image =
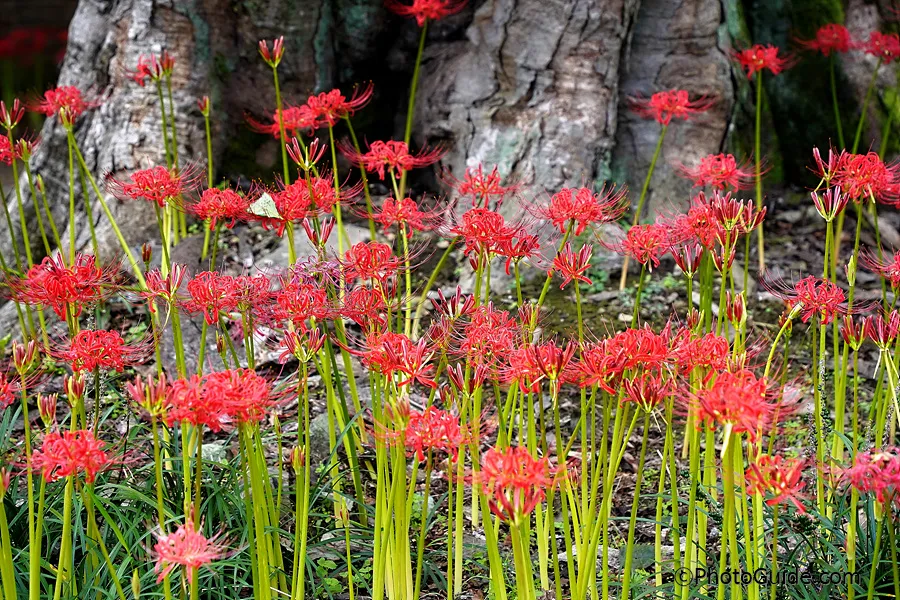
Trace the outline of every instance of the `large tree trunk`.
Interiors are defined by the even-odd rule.
[[[672,126],[650,189],[651,208],[687,203],[691,187],[662,163],[691,163],[707,153],[736,148],[735,154],[750,155],[733,131],[753,103],[742,75],[735,73],[727,55],[735,34],[744,45],[749,40],[739,3],[704,0],[474,0],[466,10],[430,27],[414,124],[414,139],[418,144],[442,142],[449,150],[441,166],[457,173],[474,163],[496,164],[509,179],[525,183],[531,197],[563,187],[613,180],[629,184],[636,200],[660,127],[627,111],[626,97],[677,87],[719,99],[711,112]],[[126,76],[141,55],[168,49],[177,60],[174,77],[180,157],[205,164],[205,143],[196,99],[208,93],[213,103],[214,149],[218,177],[245,178],[279,172],[276,142],[248,132],[243,115],[271,116],[274,106],[271,72],[258,57],[256,41],[285,35],[287,51],[280,72],[286,99],[299,103],[310,93],[372,79],[376,86],[375,107],[360,115],[360,129],[372,139],[402,136],[405,102],[418,34],[415,23],[387,13],[381,0],[319,0],[256,2],[217,0],[81,0],[70,28],[69,45],[59,82],[89,91],[101,104],[78,121],[75,135],[98,182],[107,173],[118,175],[164,162],[156,89],[139,87]],[[55,118],[47,120],[33,165],[45,178],[59,227],[66,223],[68,166],[64,131]],[[110,198],[112,210],[132,245],[155,238],[151,208],[141,204],[125,204]],[[860,0],[852,0],[848,23],[859,37],[880,23],[879,11]],[[851,95],[862,95],[872,61],[853,56],[846,63]],[[118,245],[96,204],[93,213],[102,247],[113,255]],[[90,243],[83,209],[78,212],[79,244],[84,249]],[[755,13],[753,38],[771,33]],[[766,88],[776,99],[782,80]],[[795,0],[794,7],[813,4],[812,0]]]

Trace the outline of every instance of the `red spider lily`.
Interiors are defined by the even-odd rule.
[[[13,298],[17,301],[51,308],[62,319],[78,316],[85,306],[102,301],[117,290],[119,282],[119,268],[117,263],[98,267],[95,256],[76,253],[74,264],[69,268],[60,252],[52,256],[45,257],[41,263],[30,268],[24,278],[7,280]]]
[[[0,410],[7,408],[14,403],[21,392],[22,384],[21,378],[14,379],[10,379],[7,373],[0,372]]]
[[[42,98],[33,102],[29,106],[30,110],[43,114],[48,117],[59,115],[64,124],[70,125],[89,108],[95,107],[97,103],[87,101],[81,91],[76,86],[62,86],[45,92]]]
[[[23,117],[25,112],[25,109],[19,99],[14,99],[9,109],[5,101],[0,101],[0,123],[7,131],[11,131],[16,127]]]
[[[362,153],[346,142],[339,144],[341,152],[352,162],[361,166],[367,171],[377,173],[380,179],[384,181],[386,174],[399,179],[403,173],[416,168],[420,168],[437,162],[447,151],[442,148],[428,149],[424,148],[416,154],[410,153],[408,145],[401,141],[390,140],[388,141],[376,141],[370,144],[367,152]]]
[[[400,374],[401,378],[395,385],[400,386],[406,386],[415,381],[429,388],[437,389],[437,384],[431,373],[434,369],[433,365],[429,364],[436,351],[429,346],[427,339],[423,338],[416,342],[412,342],[407,336],[394,336],[389,339],[391,343],[383,343],[382,348],[385,360],[382,366],[382,372],[388,375]]]
[[[756,44],[746,49],[732,52],[733,58],[738,62],[741,69],[745,71],[748,79],[751,79],[755,73],[768,69],[773,75],[778,75],[784,70],[793,65],[794,59],[790,56],[779,56],[779,48],[769,45],[764,46],[760,44]]]
[[[279,358],[279,362],[283,364],[292,356],[301,362],[306,363],[313,359],[317,353],[321,350],[324,345],[325,337],[321,330],[317,328],[313,328],[301,334],[296,331],[290,331],[286,332],[281,344],[285,349]]]
[[[301,221],[301,225],[311,244],[317,248],[322,248],[330,237],[335,225],[335,219],[324,219],[320,222],[317,230],[315,226],[308,218]]]
[[[288,144],[286,144],[287,151],[292,160],[305,172],[311,171],[324,155],[326,149],[326,145],[316,138],[311,141],[308,146],[302,149],[297,138],[293,137]]]
[[[331,317],[333,313],[328,300],[326,291],[320,286],[305,283],[287,282],[275,294],[275,307],[274,314],[277,319],[290,322],[302,332],[307,332],[307,322],[311,319],[322,320]]]
[[[555,484],[555,476],[546,457],[534,458],[524,445],[502,449],[492,447],[481,456],[481,471],[473,474],[473,483],[479,486],[488,499],[492,511],[503,520],[512,523],[518,523],[532,512],[536,506],[544,500],[546,491]]]
[[[656,224],[645,224],[631,227],[628,231],[624,240],[616,244],[606,245],[611,249],[630,257],[640,264],[648,267],[650,271],[659,266],[661,257],[672,247],[674,241],[669,238],[670,231],[664,225]]]
[[[171,76],[174,68],[175,62],[174,58],[169,54],[167,50],[163,50],[161,57],[151,54],[148,61],[143,55],[139,56],[135,71],[128,74],[128,77],[135,81],[139,86],[143,87],[148,79],[155,82]]]
[[[709,201],[710,210],[713,217],[719,224],[722,231],[731,232],[736,232],[736,235],[745,235],[751,232],[761,224],[765,217],[766,211],[765,207],[757,211],[754,204],[751,200],[742,201],[735,198],[729,193],[723,195],[716,192]],[[736,241],[732,238],[731,242]]]
[[[7,136],[0,136],[0,163],[11,165],[14,160],[18,160],[22,158],[17,148],[11,144]]]
[[[368,332],[382,329],[386,321],[387,306],[383,292],[377,289],[366,287],[358,287],[344,294],[340,310],[341,316],[348,318]]]
[[[632,402],[646,411],[650,411],[660,403],[664,401],[674,393],[675,389],[674,383],[670,378],[663,376],[661,372],[644,372],[632,378],[625,378],[622,383],[624,393],[623,402]]]
[[[669,125],[674,117],[685,121],[692,115],[705,112],[713,106],[714,101],[704,96],[692,101],[689,98],[689,93],[685,90],[674,89],[655,93],[648,99],[640,97],[632,97],[628,98],[631,109],[643,118],[653,118],[659,123],[665,126]]]
[[[609,393],[616,393],[615,384],[626,372],[640,367],[646,371],[657,371],[668,369],[675,357],[670,333],[667,328],[657,335],[649,326],[636,329],[628,329],[604,340],[586,345],[582,350],[580,361],[572,368],[572,378],[584,387],[597,385]]]
[[[197,274],[186,284],[190,298],[182,304],[188,313],[203,312],[207,325],[216,325],[219,321],[220,317],[236,309],[239,298],[239,292],[237,283],[234,277],[208,271]]]
[[[366,86],[354,88],[353,94],[349,100],[336,88],[328,92],[324,92],[309,97],[306,105],[322,126],[332,127],[343,118],[353,115],[355,111],[363,107],[371,100],[373,93],[373,85],[370,81]]]
[[[713,375],[726,369],[728,364],[730,345],[726,338],[710,333],[697,337],[686,331],[684,336],[680,339],[673,349],[674,359],[683,374],[688,375],[699,369],[705,369],[706,373],[703,383],[707,383]]]
[[[434,309],[439,315],[445,316],[453,320],[470,315],[475,311],[476,305],[475,299],[473,295],[463,295],[461,287],[457,286],[453,295],[447,298],[441,289],[437,291],[438,298],[431,298],[431,302]]]
[[[357,278],[364,280],[373,280],[382,283],[388,278],[396,274],[400,266],[400,259],[394,255],[390,245],[372,241],[373,242],[360,242],[351,247],[345,254],[343,261],[347,281],[352,281]]]
[[[237,288],[237,310],[242,313],[265,314],[273,297],[271,289],[271,282],[269,278],[261,273],[254,276],[238,276],[235,280],[235,284]]]
[[[900,251],[894,253],[888,258],[880,258],[874,253],[867,249],[863,249],[859,254],[859,261],[865,268],[874,273],[887,280],[895,290],[900,288]]]
[[[418,26],[422,27],[429,20],[438,20],[457,13],[461,11],[466,5],[469,0],[412,0],[412,4],[406,4],[398,0],[385,0],[385,7],[389,10],[401,16],[408,16],[415,17]]]
[[[593,246],[589,244],[583,246],[577,254],[571,249],[571,244],[567,242],[562,250],[557,255],[554,259],[552,267],[548,272],[548,276],[552,276],[554,272],[560,273],[564,279],[559,288],[562,289],[571,281],[588,283],[589,285],[593,282],[584,274],[591,265],[591,259],[593,250]]]
[[[103,449],[104,442],[95,438],[93,432],[86,430],[75,430],[73,431],[50,431],[44,436],[41,447],[35,450],[32,457],[32,465],[35,470],[40,471],[45,481],[51,483],[63,478],[83,474],[87,484],[94,483],[97,474],[110,464],[110,459]]]
[[[271,123],[264,123],[256,120],[248,115],[244,117],[251,128],[256,132],[270,135],[277,139],[281,139],[281,126],[283,126],[287,138],[295,137],[304,132],[312,132],[316,127],[316,116],[309,107],[304,105],[299,107],[289,106],[282,108],[281,115],[283,122],[280,127],[279,122],[279,114],[276,110],[271,117]]]
[[[14,146],[14,151],[19,159],[23,161],[28,162],[34,152],[36,146],[40,141],[36,139],[21,138],[16,140]]]
[[[465,245],[464,250],[464,255],[488,256],[499,253],[505,248],[509,248],[519,232],[518,228],[507,223],[501,214],[484,208],[477,207],[469,210],[463,214],[459,223],[449,231],[453,234],[462,237]]]
[[[273,41],[271,51],[266,40],[260,40],[258,44],[260,54],[265,62],[272,68],[276,68],[282,59],[284,52],[284,37],[281,36]]]
[[[165,374],[161,374],[155,381],[151,375],[146,376],[146,381],[140,376],[136,377],[134,381],[130,382],[125,385],[125,389],[132,401],[149,415],[153,417],[159,417],[163,415],[165,410],[168,388]]]
[[[876,31],[872,31],[867,41],[858,43],[858,47],[864,50],[865,53],[876,57],[885,64],[889,64],[900,56],[900,36],[896,33],[890,33],[886,34]]]
[[[162,582],[176,567],[184,567],[188,583],[192,582],[195,570],[225,556],[225,546],[221,540],[222,532],[218,533],[210,538],[206,538],[200,532],[196,531],[192,520],[187,519],[184,525],[180,525],[172,534],[160,534],[153,548],[156,559],[155,570],[158,574],[157,583]]]
[[[720,274],[731,271],[736,254],[736,244],[732,244],[727,249],[723,246],[712,252],[711,257],[715,268]]]
[[[863,202],[871,197],[878,201],[896,205],[900,199],[900,163],[885,163],[874,151],[866,154],[853,154],[842,152],[831,166],[834,171],[821,173],[824,179],[828,175],[828,180],[831,185],[839,187],[851,199],[858,203]]]
[[[201,376],[195,375],[188,379],[180,379],[172,381],[167,390],[166,405],[166,423],[170,426],[174,423],[186,422],[196,426],[204,425],[215,433],[234,423],[252,423],[261,421],[273,403],[270,397],[270,389],[267,381],[250,369],[236,369],[211,373]]]
[[[492,303],[478,307],[472,312],[469,322],[462,327],[462,331],[458,335],[458,353],[472,361],[473,366],[484,365],[492,369],[499,364],[506,362],[508,355],[522,335],[519,326],[507,311],[495,309]]]
[[[431,211],[424,211],[420,210],[418,203],[411,198],[407,197],[399,201],[389,197],[383,201],[380,211],[372,215],[373,219],[384,227],[386,233],[393,226],[404,226],[406,230],[406,235],[411,238],[414,230],[419,231],[427,231],[433,229],[440,218],[442,211],[435,210]]]
[[[114,370],[122,373],[126,365],[138,364],[146,360],[150,352],[149,344],[128,345],[117,331],[84,329],[80,331],[70,340],[59,348],[51,349],[51,355],[58,361],[66,362],[75,371]]]
[[[841,472],[841,480],[851,485],[863,494],[874,493],[879,502],[886,503],[897,499],[898,485],[900,481],[900,449],[891,446],[881,449],[876,449],[857,453],[852,467],[848,467]]]
[[[896,311],[892,311],[885,315],[877,314],[866,317],[863,323],[863,329],[865,336],[872,340],[879,348],[883,352],[888,351],[900,332],[900,314]]]
[[[846,27],[840,24],[833,23],[821,26],[817,31],[814,39],[808,40],[795,40],[798,45],[805,49],[821,53],[827,57],[833,53],[844,53],[849,51],[853,45],[849,32]]]
[[[671,217],[659,219],[658,223],[666,227],[669,231],[669,239],[673,240],[672,244],[674,248],[681,244],[689,244],[694,241],[707,249],[711,249],[715,246],[719,239],[724,238],[724,230],[714,215],[711,204],[703,193],[699,193],[693,200],[688,212]],[[674,240],[682,240],[676,243]]]
[[[574,235],[580,235],[588,225],[612,222],[622,217],[629,207],[625,188],[617,189],[604,187],[597,193],[588,188],[564,188],[551,197],[549,204],[530,207],[531,212],[539,218],[548,220],[564,234],[572,223],[574,225]]]
[[[811,197],[817,211],[826,222],[830,222],[845,209],[850,199],[848,195],[842,193],[840,187],[833,187],[828,189],[821,195],[815,191],[811,192]]]
[[[184,265],[175,263],[171,266],[168,274],[164,278],[159,268],[145,273],[146,290],[141,290],[140,295],[147,300],[150,311],[155,313],[157,301],[161,300],[170,306],[175,304],[178,300],[178,292],[187,273],[187,269]]]
[[[733,154],[709,154],[701,159],[699,164],[696,168],[692,169],[680,164],[678,169],[681,174],[693,181],[695,187],[710,187],[714,189],[723,191],[729,189],[736,191],[750,188],[754,180],[754,173],[749,170],[749,161],[739,164]]]
[[[866,338],[865,325],[866,319],[855,318],[851,315],[845,315],[840,329],[840,333],[843,340],[855,351],[859,349]],[[900,326],[900,321],[897,325]]]
[[[764,378],[758,378],[749,370],[744,369],[734,372],[721,372],[711,387],[697,393],[693,399],[694,408],[702,423],[710,427],[717,425],[725,426],[726,438],[732,433],[747,433],[749,440],[754,443],[762,431],[769,430],[777,424],[774,422],[776,413],[782,417],[792,414],[792,407],[776,401]]]
[[[503,238],[496,251],[496,255],[506,257],[505,266],[505,271],[507,275],[511,275],[511,270],[524,259],[531,259],[539,256],[540,242],[537,236],[520,232],[520,235],[510,238]]]
[[[766,501],[767,505],[773,506],[789,502],[794,505],[801,514],[806,512],[805,508],[800,501],[803,497],[801,492],[805,486],[802,477],[805,461],[798,459],[790,459],[786,460],[780,455],[772,456],[764,454],[748,467],[745,473],[747,492],[752,495],[770,496]]]
[[[786,302],[791,309],[797,308],[800,312],[802,322],[807,323],[815,316],[819,318],[822,324],[830,324],[838,315],[847,313],[847,309],[844,292],[833,282],[819,279],[813,276],[809,276],[800,280],[791,289],[782,281],[764,277],[760,283],[771,293]]]
[[[445,180],[461,197],[467,197],[471,199],[473,208],[477,206],[489,209],[492,199],[498,208],[504,197],[517,191],[519,186],[515,184],[507,186],[501,185],[502,179],[496,166],[486,175],[483,166],[479,164],[476,168],[467,168],[462,180],[458,180],[448,173],[445,174]]]
[[[447,366],[447,376],[454,389],[470,397],[479,389],[482,387],[489,374],[488,368],[484,365],[478,365],[466,376],[465,370],[461,364]]]
[[[202,174],[198,168],[190,166],[179,171],[161,166],[137,171],[128,176],[130,181],[121,181],[113,178],[110,173],[107,177],[107,187],[118,199],[143,200],[155,202],[161,208],[165,207],[168,202],[193,189],[200,181]]]
[[[252,199],[231,189],[208,188],[204,190],[199,199],[185,206],[185,210],[200,219],[209,221],[209,230],[214,230],[217,224],[222,223],[227,228],[231,229],[238,220],[248,220],[252,216],[247,212],[252,203]]]
[[[813,157],[817,167],[812,171],[822,178],[824,184],[829,185],[833,176],[836,172],[838,167],[848,153],[844,149],[837,153],[834,148],[829,148],[828,161],[822,159],[821,154],[818,148],[814,146],[813,151]]]
[[[407,449],[415,453],[419,461],[425,461],[425,453],[440,452],[446,453],[455,461],[461,448],[468,442],[465,430],[461,427],[459,416],[433,406],[429,406],[423,412],[411,411],[406,427],[404,438]]]
[[[691,278],[698,272],[705,252],[703,245],[696,242],[687,242],[672,247],[671,252],[677,266],[687,276]]]
[[[506,378],[512,381],[517,379],[523,392],[531,391],[535,392],[539,390],[540,382],[546,379],[558,391],[577,348],[577,344],[570,342],[563,346],[559,346],[552,340],[539,345],[528,345],[509,354],[510,371]]]

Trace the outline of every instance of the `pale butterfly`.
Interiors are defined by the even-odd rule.
[[[276,207],[274,200],[268,193],[263,193],[258,199],[249,206],[248,212],[257,216],[268,218],[280,219],[282,218]]]

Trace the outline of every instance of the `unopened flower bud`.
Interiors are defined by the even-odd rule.
[[[221,353],[225,352],[226,348],[226,341],[224,337],[221,333],[217,333],[216,338],[216,346],[217,352],[221,354]]]
[[[65,378],[64,385],[67,396],[67,400],[70,406],[74,406],[79,400],[83,399],[85,393],[86,385],[85,379],[79,374],[75,374]]]
[[[16,370],[20,376],[28,373],[34,365],[37,357],[37,343],[34,339],[24,344],[17,342],[13,342],[12,347],[13,362]]]
[[[854,286],[857,273],[858,264],[857,261],[857,255],[853,254],[845,267],[845,271],[847,278],[849,286]]]
[[[209,96],[203,96],[197,103],[199,109],[201,113],[204,117],[209,117],[210,113],[210,101]]]
[[[8,468],[4,467],[0,469],[0,500],[2,500],[6,492],[9,488],[11,484],[11,472]]]
[[[295,473],[299,475],[303,470],[306,459],[305,447],[301,446],[295,446],[291,451],[290,459],[292,468],[294,469]]]
[[[144,243],[141,248],[141,254],[142,260],[148,268],[152,260],[153,252],[152,245],[148,243]]]
[[[259,51],[265,62],[272,68],[277,68],[283,56],[284,50],[284,38],[281,36],[273,41],[272,47],[271,51],[268,46],[268,42],[265,40],[259,40]]]
[[[38,400],[38,406],[41,419],[45,426],[49,428],[53,424],[56,422],[56,414],[58,394],[54,393],[47,395],[39,395]]]
[[[732,296],[731,291],[726,291],[726,302],[725,309],[727,318],[736,329],[742,328],[746,322],[746,314],[744,298],[744,292]]]
[[[133,573],[131,580],[131,586],[134,600],[138,600],[140,596],[141,586],[139,574],[138,570],[134,568]]]
[[[693,331],[696,331],[701,322],[701,313],[695,308],[691,308],[686,316],[686,323],[688,328]]]

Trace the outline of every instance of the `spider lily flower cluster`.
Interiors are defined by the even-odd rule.
[[[28,160],[31,143],[12,136],[25,111],[22,103],[0,104],[0,121],[8,132],[0,159],[27,175],[45,255],[35,262],[24,221],[13,257],[3,257],[3,291],[18,311],[20,333],[3,357],[0,381],[2,461],[0,474],[0,589],[3,599],[77,596],[199,598],[227,587],[256,599],[321,597],[338,583],[354,598],[412,600],[431,594],[452,599],[469,593],[467,535],[484,537],[489,591],[496,598],[629,598],[641,595],[775,598],[776,588],[667,580],[665,570],[752,571],[777,565],[818,527],[816,552],[842,546],[849,571],[868,576],[868,589],[849,581],[840,594],[873,596],[880,584],[899,586],[895,543],[900,461],[895,436],[900,420],[900,317],[893,300],[900,289],[900,254],[862,245],[862,211],[900,203],[898,167],[875,154],[837,148],[812,153],[811,169],[819,181],[809,196],[826,229],[822,272],[788,281],[766,272],[759,282],[785,309],[770,335],[753,319],[758,304],[734,278],[733,261],[750,256],[750,237],[764,225],[766,206],[736,196],[762,175],[757,147],[755,171],[732,155],[713,155],[677,170],[700,188],[685,211],[640,223],[646,183],[629,229],[620,227],[631,205],[624,187],[567,187],[530,201],[495,168],[472,167],[459,177],[444,173],[452,202],[416,197],[407,186],[407,174],[440,161],[444,149],[410,146],[409,138],[358,144],[351,118],[373,99],[372,84],[320,93],[293,107],[281,99],[277,69],[290,46],[282,38],[258,44],[261,58],[273,73],[275,109],[270,123],[248,119],[252,129],[280,141],[284,176],[246,191],[214,185],[212,155],[205,175],[194,163],[180,163],[170,89],[177,56],[141,57],[131,78],[140,87],[153,82],[159,95],[166,164],[106,178],[106,191],[123,200],[150,203],[156,212],[159,238],[136,258],[113,220],[102,190],[86,167],[71,126],[96,103],[74,88],[53,89],[30,107],[64,123],[73,164],[69,228],[75,226],[74,164],[91,184],[83,210],[100,206],[118,236],[125,259],[115,263],[79,250],[61,237]],[[629,328],[597,337],[582,313],[599,249],[616,251],[641,265]],[[219,255],[221,230],[238,227],[288,239],[288,263],[268,272],[234,273]],[[654,325],[641,318],[645,283],[670,257],[684,277],[686,312]],[[713,108],[712,99],[673,89],[633,100],[636,111],[662,125],[657,154],[667,126]],[[840,25],[828,25],[802,47],[831,56],[861,47],[884,64],[892,60],[894,36],[878,34],[860,47]],[[424,27],[466,7],[455,0],[390,1],[387,7]],[[205,267],[192,270],[171,259],[191,217],[203,222]],[[576,319],[559,338],[545,331],[546,302],[554,283],[575,302]],[[735,54],[748,76],[780,72],[791,63],[774,48],[756,46]],[[636,578],[635,556],[648,501],[653,508],[655,574]],[[473,273],[473,289],[431,290],[456,249]],[[789,379],[795,329],[812,335],[811,381]],[[872,400],[862,402],[858,360],[865,352],[878,354]],[[424,285],[414,285],[424,251],[442,236],[447,248]],[[491,271],[503,267],[516,291],[512,306],[493,293]],[[880,300],[858,300],[858,268],[882,282]],[[856,209],[854,246],[846,257],[838,243],[844,213]],[[350,244],[344,214],[368,222],[371,240]],[[313,445],[313,412],[327,419],[327,453],[323,458]],[[787,443],[791,427],[806,417],[811,434],[805,445]],[[372,199],[367,176],[389,182],[390,196]],[[308,239],[312,255],[298,260],[294,239]],[[544,281],[537,295],[524,286],[529,271]],[[186,320],[200,324],[199,339],[187,342]],[[341,172],[338,151],[352,162],[352,173]],[[209,133],[210,99],[199,103]],[[633,481],[630,505],[619,490]],[[226,448],[226,458],[213,458],[213,445]],[[124,435],[115,417],[127,411]],[[335,139],[339,123],[350,137]]]

